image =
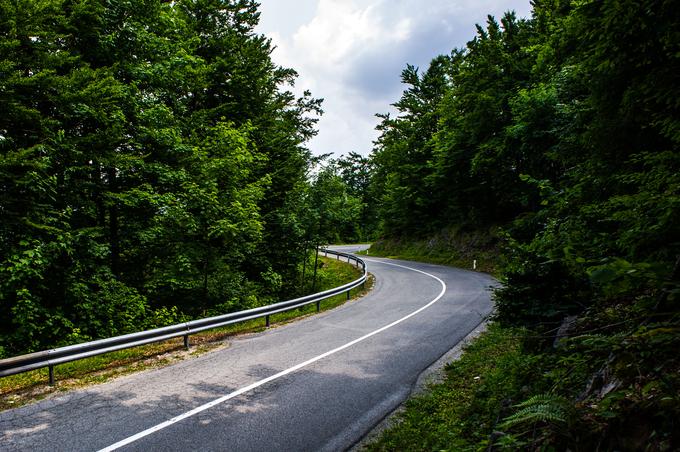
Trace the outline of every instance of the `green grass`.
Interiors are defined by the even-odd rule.
[[[443,383],[432,385],[427,393],[410,399],[406,404],[405,410],[398,415],[396,423],[384,432],[372,443],[365,447],[371,451],[411,451],[430,450],[471,451],[488,450],[491,435],[498,425],[499,420],[512,410],[515,397],[522,394],[523,382],[532,371],[533,361],[521,352],[521,330],[507,329],[491,324],[488,330],[466,347],[461,359],[449,364],[446,369],[447,378]]]
[[[231,336],[262,331],[266,329],[264,317],[204,332],[190,336],[191,347],[188,351],[184,349],[182,337],[158,343],[118,351],[60,365],[55,367],[56,386],[48,386],[48,372],[46,368],[6,377],[0,379],[0,411],[24,405],[43,398],[52,394],[104,382],[116,377],[152,368],[164,366],[187,358],[228,346],[225,340]],[[360,271],[351,265],[332,259],[320,258],[320,266],[317,277],[317,292],[336,287],[356,279],[361,275]],[[270,316],[271,328],[317,312],[315,304],[311,304],[305,307]],[[321,311],[330,310],[346,302],[348,296],[344,293],[321,301]],[[372,276],[364,289],[360,286],[351,291],[350,298],[356,299],[372,288]]]
[[[467,269],[473,269],[473,260],[477,261],[477,270],[493,274],[497,272],[499,258],[498,241],[493,230],[486,232],[469,232],[443,231],[426,239],[416,240],[382,239],[373,243],[368,252],[362,252],[357,254],[370,255],[398,259],[418,261]]]

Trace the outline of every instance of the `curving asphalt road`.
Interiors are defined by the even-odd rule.
[[[289,451],[344,450],[353,445],[406,398],[420,373],[474,329],[491,310],[488,287],[494,283],[489,275],[440,266],[369,257],[365,259],[376,280],[375,288],[367,296],[333,310],[260,333],[233,340],[227,348],[169,366],[120,378],[109,383],[51,398],[32,405],[0,413],[0,450],[39,450],[62,451],[123,450]],[[338,250],[354,252],[361,248],[356,246],[337,246]]]

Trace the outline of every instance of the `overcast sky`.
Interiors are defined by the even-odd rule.
[[[487,14],[499,17],[507,10],[513,10],[521,17],[528,16],[530,9],[529,0],[260,0],[261,21],[258,31],[270,37],[277,48],[272,56],[276,64],[296,69],[299,74],[295,89],[298,94],[308,88],[316,98],[324,98],[323,108],[325,113],[318,124],[319,134],[308,145],[316,155],[331,152],[337,156],[353,151],[366,155],[372,150],[372,141],[377,138],[375,114],[391,111],[389,105],[399,99],[404,87],[400,82],[400,73],[408,62],[425,70],[431,59],[440,54],[448,54],[452,49],[463,47],[475,34],[475,23],[485,23]]]

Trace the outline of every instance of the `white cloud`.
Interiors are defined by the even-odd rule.
[[[352,67],[343,63],[353,59],[365,49],[388,42],[396,44],[409,38],[410,19],[402,19],[392,27],[384,23],[378,9],[379,1],[361,8],[352,2],[340,0],[320,0],[318,7],[317,14],[311,22],[301,27],[293,37],[292,44],[307,61],[306,62],[317,67],[322,70],[330,70],[335,64],[346,71]]]
[[[340,154],[355,151],[365,154],[371,151],[373,139],[377,138],[375,113],[389,111],[389,104],[397,100],[403,88],[400,84],[400,73],[407,63],[425,68],[431,59],[440,54],[462,46],[475,35],[474,24],[485,22],[487,14],[499,16],[508,9],[515,9],[520,16],[526,16],[530,9],[529,0],[428,0],[261,0],[262,22],[260,31],[270,36],[277,47],[272,57],[278,64],[296,69],[301,74],[296,84],[297,93],[309,88],[315,97],[325,98],[323,107],[326,113],[319,123],[319,135],[308,144],[315,154],[333,152]]]

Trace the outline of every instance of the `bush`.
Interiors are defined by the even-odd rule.
[[[583,311],[586,307],[584,300],[590,299],[590,285],[587,279],[576,276],[560,261],[544,261],[538,256],[532,255],[526,257],[521,265],[506,272],[502,287],[494,291],[494,300],[496,308],[495,318],[502,324],[516,326],[524,326],[532,328],[540,328],[546,326],[557,327],[565,316],[576,314]]]

